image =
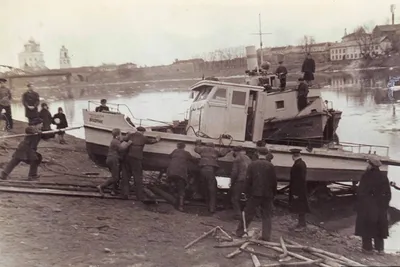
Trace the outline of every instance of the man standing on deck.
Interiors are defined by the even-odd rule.
[[[231,173],[230,177],[231,179],[232,197],[231,199],[233,208],[235,213],[233,218],[240,220],[241,216],[240,201],[241,196],[245,191],[245,183],[247,175],[247,169],[250,163],[251,163],[251,159],[246,155],[246,152],[243,147],[240,146],[233,149],[235,159],[234,159]]]
[[[307,165],[302,159],[300,154],[301,150],[299,149],[292,149],[289,151],[293,154],[292,157],[294,163],[291,169],[290,175],[289,194],[289,202],[290,208],[292,212],[298,215],[298,223],[296,227],[296,231],[300,231],[306,228],[306,213],[309,213],[310,211],[308,200],[306,174],[307,176]]]
[[[109,107],[105,104],[107,104],[107,100],[105,99],[101,99],[100,103],[101,105],[97,107],[96,106],[95,112],[98,112],[109,111]]]
[[[303,78],[299,78],[298,80],[299,82],[297,90],[297,100],[298,110],[299,112],[303,110],[308,105],[308,101],[307,99],[309,91],[307,84],[305,83]]]
[[[256,214],[256,210],[259,206],[262,211],[262,239],[265,241],[270,241],[271,235],[271,224],[273,205],[273,201],[277,191],[277,180],[274,165],[266,159],[269,152],[267,148],[259,148],[259,159],[250,163],[248,167],[245,190],[248,200],[244,209],[246,227],[247,229]],[[236,233],[237,237],[242,237],[244,234],[244,229],[243,220],[240,220]]]
[[[28,86],[28,90],[22,95],[22,102],[25,108],[25,115],[28,119],[28,122],[30,122],[34,119],[39,117],[39,114],[38,107],[40,103],[40,98],[38,93],[34,91],[33,85],[32,83],[28,83],[27,88]]]
[[[11,110],[11,101],[12,97],[11,94],[10,89],[5,86],[5,84],[7,80],[3,78],[0,78],[0,115],[2,112],[4,108],[5,112],[6,124],[6,129],[8,130],[12,130],[13,128],[13,122]]]
[[[35,180],[39,178],[37,171],[40,164],[42,160],[42,155],[36,151],[39,143],[41,139],[41,135],[42,121],[39,117],[31,120],[28,127],[27,126],[24,133],[28,135],[24,137],[24,139],[19,144],[10,161],[5,167],[1,173],[0,179],[5,181],[13,170],[19,163],[24,162],[30,165],[28,177],[28,180]]]
[[[302,65],[302,72],[304,73],[303,78],[306,82],[308,86],[312,86],[312,81],[314,80],[315,66],[315,62],[310,53],[307,53],[306,59],[304,61]]]
[[[144,146],[147,144],[152,144],[156,143],[160,141],[160,136],[157,136],[154,140],[144,136],[145,128],[140,126],[141,127],[137,127],[137,131],[133,133],[129,133],[124,139],[124,141],[132,142],[130,146],[126,155],[123,160],[123,168],[122,191],[121,189],[123,198],[128,199],[129,191],[129,184],[130,179],[133,175],[134,179],[136,196],[138,201],[144,201],[143,190],[143,172],[142,168],[143,152]]]
[[[279,65],[275,72],[278,77],[280,81],[280,86],[281,90],[284,90],[286,86],[286,77],[288,72],[285,66],[283,66],[283,61],[279,61]]]
[[[196,145],[194,151],[200,155],[201,157],[199,164],[200,168],[200,173],[204,190],[210,213],[215,213],[216,206],[217,188],[217,182],[215,174],[216,171],[219,166],[217,162],[219,157],[223,157],[230,152],[230,149],[225,149],[221,151],[215,149],[213,143],[208,143],[203,147],[201,144],[201,140],[197,140]]]

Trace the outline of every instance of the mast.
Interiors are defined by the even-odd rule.
[[[260,62],[261,60],[260,64],[262,64],[264,60],[263,59],[263,45],[262,36],[265,35],[269,35],[273,33],[266,33],[262,32],[261,14],[262,13],[259,13],[259,32],[257,33],[251,33],[254,35],[259,35],[260,41]]]

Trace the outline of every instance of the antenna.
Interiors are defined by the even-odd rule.
[[[261,14],[259,14],[259,32],[257,33],[252,33],[252,35],[259,35],[260,39],[260,50],[261,62],[260,62],[262,65],[263,61],[263,47],[262,36],[265,35],[269,35],[273,33],[263,33],[262,30],[261,18]]]

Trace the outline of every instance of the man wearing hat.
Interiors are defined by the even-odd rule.
[[[251,163],[251,159],[246,155],[246,152],[243,147],[239,146],[233,148],[233,154],[235,158],[233,162],[232,170],[230,175],[231,181],[232,194],[231,199],[233,208],[235,213],[234,218],[236,219],[240,219],[241,215],[240,202],[241,194],[245,192],[245,183],[247,175],[247,169],[250,163]]]
[[[286,86],[286,77],[288,72],[285,66],[283,66],[283,61],[279,61],[279,65],[275,72],[278,77],[280,81],[280,86],[281,90],[284,90]]]
[[[25,115],[28,119],[28,123],[29,122],[35,118],[39,118],[39,114],[38,107],[40,103],[40,99],[39,94],[35,91],[34,90],[33,85],[32,83],[28,83],[27,88],[28,86],[28,90],[22,95],[22,102],[25,108]]]
[[[208,204],[210,213],[215,213],[216,208],[217,188],[217,182],[215,174],[219,166],[217,162],[219,157],[223,157],[230,152],[230,149],[226,149],[218,150],[214,148],[214,143],[209,142],[204,146],[201,145],[201,140],[197,140],[196,142],[194,151],[201,156],[199,163],[201,177],[204,190],[206,200]]]
[[[314,79],[315,68],[316,68],[314,59],[312,58],[310,53],[307,53],[307,55],[302,65],[302,72],[304,73],[303,78],[306,82],[308,86],[312,86],[312,82]]]
[[[154,139],[151,139],[145,136],[144,137],[145,128],[140,126],[136,128],[136,132],[127,134],[122,140],[127,142],[131,141],[132,143],[129,148],[127,154],[122,161],[123,169],[122,181],[121,185],[122,189],[122,194],[123,198],[127,199],[129,194],[129,182],[132,175],[134,178],[136,196],[138,201],[144,201],[143,184],[143,169],[142,171],[143,151],[145,144],[154,144],[160,141],[160,136],[158,136]]]
[[[299,112],[304,109],[308,105],[308,101],[307,99],[309,91],[308,86],[304,81],[303,77],[298,79],[299,83],[297,89],[297,100],[298,110]]]
[[[367,161],[368,165],[367,169],[360,180],[357,193],[357,213],[355,231],[355,235],[362,237],[362,251],[367,254],[373,254],[373,248],[380,254],[384,254],[384,241],[389,235],[389,224],[387,216],[391,194],[390,184],[387,177],[379,168],[382,164],[378,158],[372,155]],[[372,238],[374,241],[374,247],[372,245]]]
[[[189,164],[197,162],[196,160],[189,152],[185,150],[185,143],[179,142],[176,149],[170,154],[170,162],[167,171],[167,175],[170,182],[174,183],[177,191],[178,199],[177,207],[179,211],[183,211],[184,200],[185,192],[186,185],[188,181],[188,174]]]
[[[27,134],[24,139],[18,146],[11,159],[4,169],[1,174],[0,179],[6,180],[8,176],[13,170],[20,162],[24,162],[30,165],[28,180],[34,180],[39,178],[38,172],[38,167],[42,160],[42,155],[36,151],[39,143],[41,139],[41,131],[42,123],[41,119],[37,118],[33,120],[25,130],[25,134]]]
[[[101,105],[97,107],[96,107],[95,111],[98,112],[109,111],[109,107],[107,105],[107,100],[105,99],[101,99],[100,103]]]
[[[248,200],[244,209],[246,227],[247,229],[256,214],[256,210],[259,206],[262,211],[262,239],[265,241],[270,241],[271,235],[271,225],[273,201],[277,191],[277,180],[274,165],[266,159],[269,152],[267,148],[259,148],[259,158],[248,165],[247,176],[245,190]],[[244,230],[243,219],[239,223],[236,233],[237,236],[242,237],[244,234]]]
[[[6,124],[6,129],[8,130],[12,130],[13,126],[13,122],[11,110],[11,101],[12,97],[10,89],[6,87],[6,82],[8,81],[4,78],[0,78],[0,112],[1,114],[4,108],[5,112]]]
[[[292,154],[292,158],[294,162],[290,172],[289,197],[289,202],[290,208],[293,213],[298,214],[298,222],[296,230],[303,230],[306,226],[306,213],[310,212],[308,201],[307,188],[307,183],[306,178],[307,168],[306,163],[302,160],[300,152],[301,152],[301,149],[291,149],[290,151]]]

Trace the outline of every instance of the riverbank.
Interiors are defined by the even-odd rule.
[[[217,249],[212,247],[217,243],[211,238],[202,241],[188,250],[184,250],[184,246],[212,227],[205,225],[219,225],[230,233],[236,229],[237,221],[231,221],[231,211],[219,211],[214,217],[203,216],[206,207],[188,206],[185,213],[177,212],[171,205],[163,204],[145,206],[132,200],[125,201],[113,199],[85,198],[2,193],[0,197],[0,236],[1,266],[13,267],[50,266],[147,266],[151,267],[178,266],[252,266],[248,255],[244,254],[228,260],[223,256],[231,252],[233,248]],[[399,259],[396,255],[366,256],[359,252],[360,240],[348,233],[342,235],[342,231],[352,227],[353,207],[350,200],[337,200],[325,201],[321,204],[312,203],[313,213],[308,220],[318,226],[310,225],[306,232],[299,233],[289,230],[295,223],[294,218],[284,209],[277,206],[274,211],[273,226],[273,241],[279,241],[280,236],[301,244],[315,247],[339,254],[368,265],[398,265]],[[74,184],[96,186],[109,176],[107,171],[94,165],[86,154],[84,140],[66,136],[67,145],[60,145],[53,140],[40,142],[38,150],[43,156],[45,162],[39,169],[41,177],[38,183]],[[0,164],[2,168],[7,163],[21,138],[1,140],[0,153]],[[13,170],[10,180],[25,180],[29,168],[25,163]],[[15,122],[15,133],[22,133],[26,123]],[[249,228],[260,228],[260,222],[255,222]],[[267,258],[259,257],[261,261],[267,263]]]

